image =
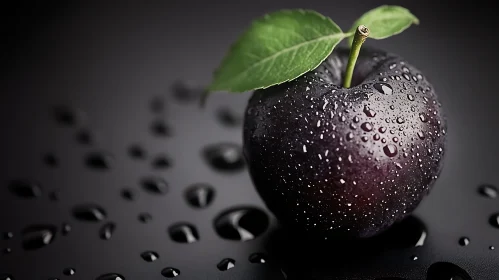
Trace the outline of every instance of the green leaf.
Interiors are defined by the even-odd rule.
[[[419,20],[407,9],[399,6],[392,6],[384,5],[369,11],[362,15],[359,19],[355,21],[348,33],[348,35],[353,35],[356,29],[360,25],[364,25],[368,27],[370,31],[369,38],[378,39],[383,39],[400,33],[413,24],[419,24]],[[348,37],[349,45],[351,45],[353,38],[353,36]]]
[[[256,20],[232,46],[229,52],[223,60],[220,67],[215,71],[212,83],[208,88],[209,92],[216,91],[241,92],[268,87],[294,79],[315,68],[330,55],[336,45],[346,36],[332,20],[314,11],[301,10],[282,10],[268,14]]]

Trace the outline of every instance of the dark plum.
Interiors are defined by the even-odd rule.
[[[290,82],[255,91],[250,99],[246,109],[244,124],[244,155],[249,167],[250,174],[256,188],[268,207],[283,224],[300,229],[315,237],[360,238],[376,235],[411,213],[429,192],[441,171],[445,144],[446,123],[441,106],[432,86],[418,70],[399,56],[375,49],[363,48],[360,53],[352,79],[352,88],[341,87],[349,53],[348,49],[338,48],[319,67]]]

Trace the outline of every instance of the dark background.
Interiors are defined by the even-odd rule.
[[[498,231],[488,224],[489,215],[499,210],[497,201],[478,196],[476,189],[482,183],[499,184],[498,159],[499,99],[497,91],[497,24],[493,21],[495,9],[484,1],[474,1],[467,3],[431,1],[214,1],[185,1],[110,2],[98,1],[26,3],[2,7],[0,116],[1,138],[0,185],[6,186],[11,179],[23,178],[40,182],[43,192],[42,197],[29,200],[13,197],[6,187],[0,188],[0,232],[11,231],[16,235],[10,240],[0,240],[0,249],[10,247],[13,253],[0,255],[0,273],[11,272],[16,279],[45,279],[62,276],[63,267],[74,267],[78,273],[70,279],[92,279],[103,273],[119,272],[129,279],[162,279],[160,272],[163,267],[172,266],[180,269],[182,279],[279,279],[281,266],[278,258],[272,265],[256,266],[246,261],[249,254],[266,249],[276,223],[272,220],[271,229],[261,237],[245,243],[221,240],[213,230],[212,220],[220,211],[236,205],[252,205],[264,208],[246,173],[220,174],[212,171],[202,160],[199,153],[205,145],[222,141],[241,143],[241,128],[224,128],[215,118],[216,110],[226,105],[242,115],[249,94],[213,96],[203,112],[196,105],[179,103],[171,96],[171,86],[177,79],[204,86],[230,45],[255,17],[282,8],[312,8],[330,17],[345,30],[362,13],[381,4],[398,4],[408,8],[420,19],[421,24],[383,41],[368,40],[367,44],[399,54],[425,73],[436,89],[448,118],[448,145],[444,170],[433,192],[414,213],[426,224],[429,233],[424,247],[383,252],[369,262],[337,266],[334,247],[329,249],[330,266],[316,268],[306,260],[314,257],[314,249],[305,254],[291,248],[306,241],[296,240],[284,247],[300,266],[294,266],[287,275],[314,275],[304,279],[342,279],[351,273],[362,279],[391,276],[424,279],[429,265],[438,261],[453,262],[466,270],[475,279],[499,279],[499,250],[489,250],[489,246],[499,247]],[[62,222],[69,222],[74,229],[66,238],[58,235],[51,245],[30,253],[21,249],[21,230],[29,224],[48,223],[60,227]],[[106,209],[109,219],[117,223],[116,233],[110,241],[98,239],[99,224],[87,224],[75,221],[71,214],[71,207],[82,202],[96,202]],[[197,182],[206,182],[215,186],[217,198],[208,209],[199,211],[188,207],[182,197],[184,187]],[[154,171],[147,160],[142,162],[129,158],[126,148],[138,142],[152,155],[166,152],[173,160],[173,167],[165,171]],[[196,225],[201,237],[200,242],[188,245],[171,242],[166,232],[167,226],[178,221],[188,221]],[[166,178],[171,187],[166,197],[155,197],[140,191],[138,180],[145,175],[158,175]],[[50,108],[61,103],[84,113],[82,120],[76,127],[64,127],[55,122]],[[96,172],[83,166],[83,158],[89,151],[106,151],[115,157],[112,168],[105,172]],[[150,134],[149,125],[158,117],[172,126],[173,136],[165,139]],[[159,116],[150,112],[149,103],[154,96],[163,96],[167,102],[166,113]],[[75,134],[82,128],[90,129],[96,140],[95,144],[87,146],[76,143]],[[220,273],[215,265],[225,256],[236,259],[236,268]],[[136,189],[140,196],[133,202],[125,202],[118,193],[125,186]],[[47,152],[55,153],[60,163],[56,169],[45,166],[40,158]],[[159,261],[147,263],[140,258],[140,252],[155,249],[160,255]],[[153,221],[145,226],[136,219],[139,212],[151,212]],[[60,201],[50,201],[47,195],[52,190],[60,190]],[[471,238],[470,246],[460,247],[457,242],[462,235]],[[409,259],[412,255],[420,257],[416,262]]]

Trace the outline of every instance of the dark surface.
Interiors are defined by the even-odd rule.
[[[241,127],[228,127],[218,120],[217,110],[228,106],[241,116],[250,94],[212,96],[203,112],[188,98],[176,98],[172,88],[178,79],[196,87],[207,83],[229,45],[254,17],[279,8],[313,8],[331,17],[344,29],[366,10],[379,5],[381,1],[299,1],[225,2],[209,4],[204,1],[164,1],[142,5],[89,3],[52,5],[48,3],[3,9],[1,62],[3,67],[0,118],[2,130],[0,187],[0,230],[5,238],[0,241],[0,273],[10,273],[17,279],[92,279],[107,273],[118,273],[129,279],[163,279],[162,270],[170,266],[180,271],[179,279],[282,279],[281,267],[290,279],[373,279],[377,277],[404,277],[408,279],[425,279],[426,272],[435,262],[451,262],[464,269],[474,279],[497,279],[499,275],[498,229],[489,223],[490,216],[499,211],[497,200],[479,194],[477,188],[482,182],[498,186],[497,159],[499,155],[498,136],[499,100],[495,91],[497,53],[491,24],[494,9],[475,1],[467,5],[417,1],[405,3],[420,19],[421,25],[384,41],[369,40],[367,44],[398,54],[422,71],[434,86],[448,117],[448,144],[445,167],[431,194],[414,213],[428,228],[424,246],[413,247],[421,238],[421,225],[414,221],[375,242],[317,245],[293,236],[291,232],[275,230],[277,225],[254,190],[246,169],[220,173],[206,164],[202,151],[208,145],[224,142],[242,144]],[[221,238],[214,229],[214,218],[231,207],[258,207],[270,216],[270,228],[254,240],[243,242]],[[190,207],[183,192],[194,183],[208,183],[216,191],[212,203],[204,209]],[[181,222],[195,226],[200,241],[192,243],[177,243],[169,237],[168,227]],[[73,217],[74,207],[94,204],[105,210],[105,221],[90,222]],[[9,190],[10,181],[19,179],[40,184],[41,197],[19,196]],[[147,192],[140,181],[149,176],[165,178],[169,186],[166,193]],[[169,156],[171,167],[159,169],[152,167],[152,159],[160,154]],[[267,264],[252,264],[247,258],[256,251],[270,254]],[[116,225],[109,239],[100,239],[101,227],[110,221]],[[129,147],[139,143],[145,151],[143,159],[129,156]],[[235,268],[220,272],[218,266],[226,257],[235,260]],[[147,251],[155,251],[160,259],[147,263],[140,255]],[[23,250],[23,242],[28,237],[31,245],[46,245],[34,250]],[[88,165],[87,156],[101,153],[102,159]],[[151,104],[158,96],[165,100],[164,108]],[[46,164],[46,154],[54,154],[57,164]],[[470,241],[467,246],[460,246],[459,239],[465,235]],[[124,189],[131,190],[131,200],[121,196]],[[71,113],[69,117],[57,106],[68,106]],[[434,267],[452,270],[455,266],[443,264]],[[56,225],[55,236],[45,236]]]

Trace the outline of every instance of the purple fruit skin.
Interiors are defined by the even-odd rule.
[[[283,224],[307,233],[316,238],[362,238],[374,236],[410,214],[428,193],[441,172],[445,146],[447,124],[439,101],[432,86],[418,70],[399,56],[378,50],[364,48],[359,55],[350,89],[340,87],[348,56],[348,49],[338,49],[316,69],[293,81],[254,92],[246,108],[243,137],[244,155],[248,165],[251,178],[258,192],[268,207]],[[386,84],[393,88],[390,93]]]

